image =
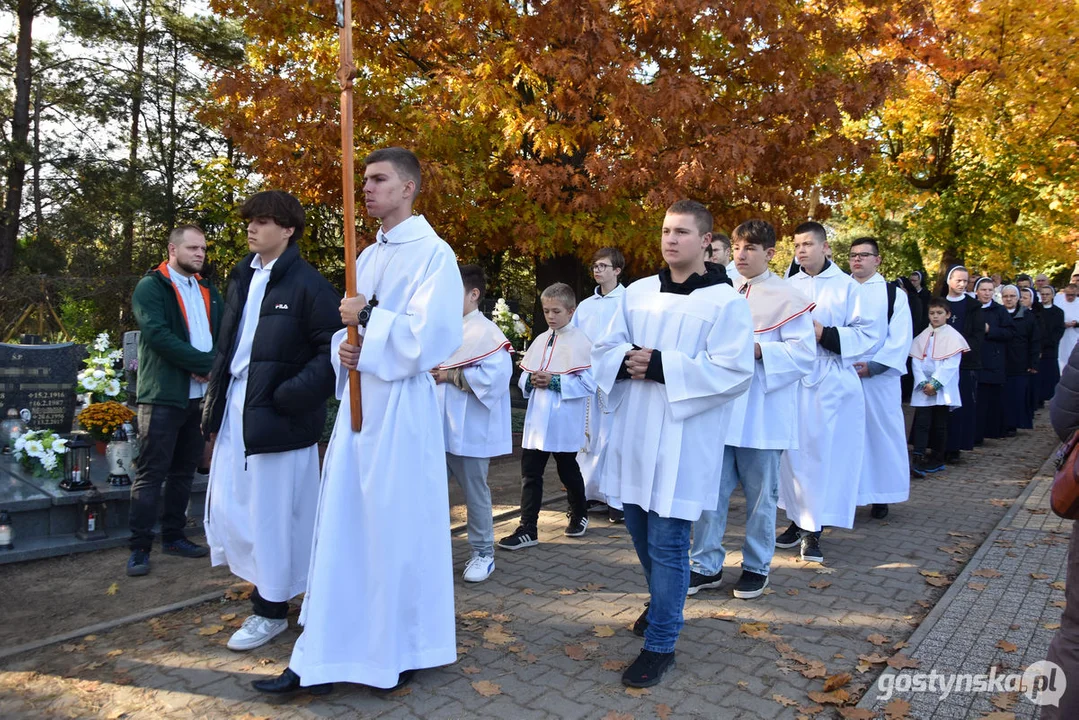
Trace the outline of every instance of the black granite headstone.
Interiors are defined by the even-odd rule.
[[[8,408],[29,409],[33,415],[29,424],[32,429],[46,428],[60,432],[70,432],[73,423],[76,400],[77,375],[82,367],[86,351],[84,345],[65,343],[52,345],[22,345],[0,344],[0,414],[6,414]]]

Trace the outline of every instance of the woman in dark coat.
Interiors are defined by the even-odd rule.
[[[1038,314],[1042,330],[1042,348],[1036,381],[1037,389],[1036,396],[1038,408],[1052,398],[1060,376],[1058,357],[1059,344],[1065,330],[1065,319],[1063,310],[1054,304],[1056,290],[1050,286],[1044,286],[1039,291],[1040,297],[1037,302]]]
[[[1006,358],[1007,344],[1015,336],[1015,328],[1011,317],[1003,306],[993,301],[994,285],[993,280],[983,276],[975,283],[975,296],[981,306],[985,330],[984,341],[981,348],[981,368],[978,373],[977,406],[978,413],[975,443],[979,444],[986,438],[1000,438],[1004,436],[1004,388],[1006,380]]]
[[[1021,305],[1019,289],[1013,285],[1006,285],[1002,291],[1002,303],[1014,323],[1015,331],[1013,337],[1007,342],[1005,360],[1006,377],[1004,401],[1004,437],[1016,436],[1017,429],[1033,429],[1033,409],[1030,404],[1028,389],[1032,374],[1036,373],[1041,349],[1040,327],[1034,314]]]

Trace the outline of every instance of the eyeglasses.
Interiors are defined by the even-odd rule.
[[[869,258],[878,256],[878,253],[850,253],[848,257],[852,260],[864,260]]]
[[[598,272],[610,269],[614,266],[606,263],[600,263],[596,262],[591,267],[591,271]]]

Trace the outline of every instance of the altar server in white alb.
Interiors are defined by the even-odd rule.
[[[620,282],[620,277],[625,265],[624,255],[617,248],[607,247],[596,251],[593,256],[591,269],[597,284],[594,294],[581,302],[572,316],[570,324],[580,329],[594,342],[604,334],[626,289]],[[595,469],[600,450],[609,434],[610,418],[605,399],[598,390],[590,399],[586,419],[586,449],[577,455],[577,459],[584,481],[588,510],[590,514],[606,515],[611,523],[621,522],[622,514],[620,510],[609,508],[599,489]]]
[[[905,375],[913,335],[912,320],[906,293],[894,283],[888,283],[877,269],[882,261],[878,243],[874,238],[862,237],[851,242],[849,261],[852,277],[860,284],[864,312],[880,329],[880,336],[871,350],[856,360],[854,366],[862,382],[866,413],[865,442],[858,491],[857,505],[872,505],[871,516],[880,520],[889,514],[888,504],[905,502],[909,496],[910,472],[905,423],[902,408],[901,376]]]
[[[960,332],[948,324],[951,304],[944,298],[932,298],[928,307],[929,326],[915,338],[910,351],[913,382],[911,405],[916,409],[911,435],[914,457],[913,473],[918,477],[944,470],[949,428],[949,412],[962,406],[959,378],[960,365],[963,354],[971,350]]]
[[[579,329],[569,324],[576,306],[573,290],[565,283],[554,283],[541,293],[541,305],[549,329],[535,338],[521,362],[522,373],[518,384],[528,403],[522,437],[522,488],[520,522],[513,534],[499,540],[499,547],[514,552],[538,544],[538,517],[542,505],[543,477],[549,457],[554,456],[559,477],[566,490],[568,505],[568,523],[563,535],[570,537],[583,537],[588,526],[584,482],[576,457],[585,446],[588,401],[597,391],[591,369],[591,340]]]
[[[335,680],[388,689],[405,685],[418,669],[454,663],[456,656],[453,580],[444,437],[435,381],[430,372],[462,345],[462,283],[454,254],[422,215],[412,216],[412,203],[421,186],[420,165],[414,153],[402,148],[383,148],[365,158],[364,197],[368,213],[383,223],[373,243],[356,260],[357,296],[340,302],[341,321],[361,328],[360,346],[348,344],[344,329],[335,335],[331,355],[340,407],[325,457],[308,585],[299,621],[305,626],[285,671],[280,676],[252,683],[259,692],[289,694],[304,687],[317,694],[329,692]],[[347,370],[357,368],[361,376],[362,430],[352,431]]]
[[[784,509],[791,524],[776,540],[776,548],[799,547],[804,562],[824,562],[819,539],[823,526],[852,528],[865,439],[865,403],[861,383],[852,362],[870,351],[880,339],[881,327],[863,311],[859,285],[826,257],[830,250],[825,229],[817,222],[804,222],[794,230],[795,255],[801,269],[788,282],[815,303],[813,314],[818,348],[815,368],[799,387],[799,446],[783,455],[778,506]]]
[[[1079,285],[1073,283],[1068,285],[1054,297],[1054,304],[1064,312],[1064,332],[1058,345],[1058,365],[1061,373],[1066,365],[1073,349],[1079,341],[1079,289]]]
[[[705,509],[693,528],[693,543],[690,559],[692,569],[688,595],[720,586],[726,553],[723,543],[730,498],[736,487],[741,486],[746,499],[746,525],[741,574],[732,591],[736,598],[749,599],[760,596],[767,587],[776,534],[775,522],[781,452],[797,447],[797,420],[798,382],[812,372],[817,354],[812,315],[813,303],[768,269],[775,252],[776,238],[774,228],[764,220],[750,220],[735,228],[731,245],[740,281],[736,289],[748,303],[754,326],[754,375],[748,392],[733,400],[733,411],[724,449],[718,503],[714,509]]]
[[[725,282],[726,275],[717,266],[705,266],[704,251],[710,240],[713,220],[709,211],[698,202],[683,199],[669,207],[662,226],[661,250],[668,267],[629,286],[607,334],[593,347],[593,360],[599,387],[608,394],[613,412],[611,435],[602,452],[598,470],[608,502],[621,507],[648,585],[650,603],[633,627],[645,640],[641,654],[623,673],[622,682],[633,688],[657,684],[674,662],[675,645],[683,624],[683,612],[690,576],[689,556],[691,527],[703,510],[717,507],[723,446],[715,440],[726,436],[735,398],[748,390],[754,369],[753,325],[748,304]]]
[[[325,423],[325,404],[333,389],[333,375],[329,363],[330,341],[340,326],[336,291],[299,253],[297,244],[305,225],[304,209],[295,197],[280,191],[265,191],[248,198],[239,214],[248,221],[248,245],[251,251],[231,272],[219,341],[222,351],[216,356],[203,410],[203,430],[207,437],[218,433],[210,473],[204,522],[213,565],[227,564],[232,573],[256,586],[251,595],[253,612],[228,642],[228,648],[239,652],[259,647],[287,629],[288,600],[302,593],[306,586],[319,483],[318,443]]]
[[[473,551],[462,575],[465,582],[481,582],[489,577],[495,568],[492,500],[487,480],[490,458],[510,454],[512,449],[509,385],[512,373],[511,344],[497,325],[483,315],[478,308],[485,294],[486,282],[483,269],[476,265],[461,265],[460,272],[464,288],[462,345],[447,360],[432,371],[438,387],[445,437],[447,474],[456,479],[466,497],[468,541]]]

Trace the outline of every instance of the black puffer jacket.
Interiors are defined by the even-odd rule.
[[[1079,345],[1077,345],[1067,362],[1061,375],[1061,379],[1050,402],[1050,420],[1053,428],[1062,441],[1066,441],[1079,427]]]
[[[244,415],[244,442],[247,455],[280,452],[308,447],[319,441],[325,421],[325,402],[334,390],[334,375],[329,356],[332,335],[341,327],[338,294],[325,278],[301,257],[295,244],[291,244],[272,267],[254,338],[248,371]],[[226,406],[227,392],[231,378],[229,371],[239,338],[244,308],[254,271],[251,264],[255,254],[251,254],[237,264],[230,276],[219,337],[219,348],[204,404],[202,428],[206,437],[220,430]]]

